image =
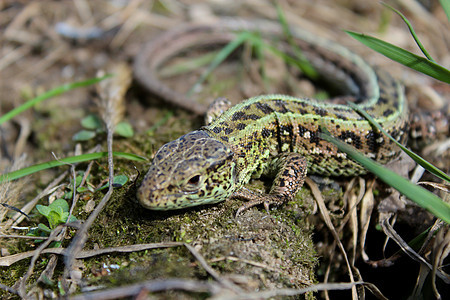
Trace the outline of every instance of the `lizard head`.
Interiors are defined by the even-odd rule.
[[[161,147],[155,155],[154,159],[137,193],[137,197],[141,205],[151,210],[169,210],[205,204],[217,203],[226,199],[231,195],[235,187],[233,152],[228,146],[203,131],[194,131],[179,138]]]

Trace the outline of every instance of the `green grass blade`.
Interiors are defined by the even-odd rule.
[[[198,69],[211,63],[217,55],[219,51],[212,51],[198,57],[193,57],[188,59],[188,60],[165,67],[160,70],[159,73],[160,78],[167,78],[184,74]]]
[[[287,63],[293,66],[296,66],[299,70],[303,72],[303,67],[302,62],[300,62],[298,58],[296,58],[292,57],[275,47],[265,42],[259,35],[254,33],[248,32],[248,38],[246,41],[257,47],[261,49],[266,49],[270,51],[275,55],[281,58],[282,59]]]
[[[262,53],[262,49],[266,48],[286,61],[286,62],[296,66],[310,78],[314,79],[318,77],[318,73],[303,56],[299,48],[295,44],[286,23],[284,24],[287,40],[291,39],[291,45],[295,48],[296,47],[299,51],[295,51],[297,56],[296,58],[292,58],[281,51],[263,41],[260,36],[254,33],[247,31],[240,32],[235,39],[230,42],[216,54],[213,60],[205,71],[186,94],[187,96],[191,96],[199,85],[203,83],[206,79],[217,67],[220,64],[235,50],[245,42],[249,42],[257,51],[257,55]]]
[[[284,36],[293,50],[297,59],[297,64],[296,64],[299,68],[308,78],[313,79],[317,79],[319,76],[319,74],[316,70],[310,63],[303,54],[301,50],[295,42],[284,13],[280,5],[276,2],[277,15],[283,29]]]
[[[450,177],[438,168],[433,165],[415,153],[408,149],[398,142],[378,124],[368,113],[361,109],[355,104],[351,102],[346,103],[353,109],[363,116],[374,126],[390,139],[394,142],[405,152],[417,163],[434,175],[445,181],[450,182]]]
[[[345,31],[351,36],[365,45],[385,56],[406,66],[436,79],[450,84],[450,71],[443,67],[423,57],[421,57],[396,46],[373,37],[358,33],[349,31]]]
[[[408,242],[408,244],[413,250],[418,251],[419,251],[420,247],[422,247],[423,244],[426,239],[428,234],[432,228],[431,226],[429,227],[421,233]],[[399,251],[401,251],[400,249]]]
[[[296,67],[308,76],[312,79],[316,79],[319,75],[317,72],[317,76],[314,75],[315,69],[311,66],[312,69],[309,71],[305,71],[305,61],[300,61],[299,57],[292,57],[275,47],[265,42],[259,35],[254,33],[248,32],[248,38],[246,41],[257,47],[262,49],[266,49],[270,51],[275,55],[283,59],[286,63]],[[306,61],[307,65],[310,63]]]
[[[400,16],[408,27],[408,28],[416,43],[421,50],[424,55],[431,61],[436,62],[426,50],[422,43],[421,43],[412,26],[412,25],[406,17],[399,11],[393,7],[385,3],[381,3],[385,6],[393,11]]]
[[[413,184],[406,179],[392,171],[389,170],[360,153],[347,144],[333,137],[328,132],[322,134],[321,137],[325,140],[331,142],[337,146],[339,150],[348,154],[351,158],[355,160],[387,184],[398,190],[402,194],[437,217],[450,224],[450,204],[443,201],[438,197],[432,193],[421,187]],[[326,132],[325,128],[321,129]]]
[[[112,76],[110,75],[106,75],[98,78],[94,78],[82,81],[65,84],[57,87],[40,95],[39,96],[28,101],[16,108],[15,108],[4,115],[0,117],[0,125],[5,122],[11,119],[24,111],[34,106],[43,101],[66,92],[80,87],[85,87],[99,82],[107,78]]]
[[[447,18],[450,22],[450,1],[446,0],[439,0],[439,1],[447,16]]]
[[[43,170],[63,165],[77,163],[104,158],[108,156],[108,152],[95,152],[97,153],[92,153],[69,157],[43,163],[24,168],[19,170],[4,174],[0,175],[0,183],[9,180],[14,180],[34,173]],[[140,156],[134,154],[121,152],[113,152],[114,157],[137,161],[145,161],[146,159]]]
[[[301,62],[296,58],[292,57],[280,50],[274,46],[268,44],[261,39],[259,35],[255,34],[249,32],[248,39],[247,41],[253,44],[257,44],[260,47],[268,50],[282,59],[287,63],[291,65],[296,67],[303,72],[304,72],[302,62]],[[312,78],[313,80],[314,78],[314,74]]]
[[[261,34],[253,34],[254,38],[252,40],[252,48],[259,63],[261,77],[265,88],[268,89],[270,82],[269,78],[267,76],[265,58],[264,51],[265,47],[262,39],[260,35]]]
[[[250,33],[244,31],[237,35],[237,37],[220,50],[206,70],[202,74],[192,87],[187,93],[186,96],[191,96],[198,86],[204,82],[205,80],[217,66],[223,62],[231,53],[249,38]]]

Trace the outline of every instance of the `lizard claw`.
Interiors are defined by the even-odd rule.
[[[269,207],[271,204],[275,204],[280,203],[280,201],[277,196],[271,195],[265,195],[259,194],[249,190],[245,190],[247,191],[241,191],[238,196],[238,194],[234,195],[235,197],[239,197],[248,200],[248,202],[247,202],[238,209],[235,215],[235,217],[237,217],[244,211],[254,206],[258,205],[263,204],[265,209],[269,215]]]
[[[247,210],[252,207],[257,205],[261,203],[256,203],[252,201],[250,201],[246,203],[240,207],[239,208],[236,213],[235,216],[236,218],[243,212]]]

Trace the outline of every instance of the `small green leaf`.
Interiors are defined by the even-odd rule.
[[[63,198],[66,199],[72,199],[73,197],[73,191],[69,191],[65,193],[64,192]]]
[[[74,222],[78,220],[77,219],[75,216],[71,215],[69,220],[69,224],[70,222]]]
[[[26,235],[26,236],[43,237],[48,236],[47,231],[44,231],[39,228],[39,224],[38,227],[34,228],[31,228],[27,234]],[[42,225],[46,227],[47,230],[51,230],[48,227],[43,224]],[[42,242],[42,240],[35,240],[35,242]]]
[[[76,189],[78,193],[81,193],[89,191],[90,190],[86,187],[79,187]]]
[[[36,208],[40,214],[46,217],[48,216],[51,210],[48,206],[41,205],[37,205]]]
[[[76,175],[75,184],[77,186],[79,186],[81,183],[83,179],[83,175],[78,175],[77,177]]]
[[[39,236],[39,229],[37,228],[31,228],[26,235],[27,236]]]
[[[121,187],[127,183],[128,179],[129,178],[125,175],[116,175],[118,176],[114,176],[113,181],[113,187]],[[108,183],[97,189],[97,190],[101,190],[109,187],[109,181]]]
[[[66,222],[69,215],[69,213],[67,212],[63,212],[61,216],[61,220],[63,223]]]
[[[96,136],[96,132],[95,131],[87,130],[82,130],[73,135],[72,140],[75,141],[86,141],[91,139],[95,137]]]
[[[103,129],[103,123],[99,117],[96,115],[92,114],[87,116],[81,120],[81,124],[84,128],[92,130]]]
[[[53,211],[59,215],[59,219],[62,220],[64,219],[63,216],[65,212],[64,211],[62,207],[58,206],[56,207],[55,207]]]
[[[128,177],[125,175],[118,175],[114,177],[113,182],[114,185],[118,185],[122,186],[126,184],[128,180]]]
[[[124,121],[118,123],[115,129],[115,133],[123,137],[128,138],[132,137],[134,134],[134,132],[132,127],[128,122]]]
[[[51,209],[57,211],[58,208],[61,208],[61,211],[66,212],[70,211],[69,210],[69,206],[67,201],[63,199],[57,199],[53,201],[49,206]]]
[[[75,186],[79,186],[83,178],[83,177],[82,173],[81,175],[77,175],[75,178]],[[71,190],[72,190],[74,185],[73,178],[72,176],[70,179],[70,182],[67,187]]]
[[[82,172],[78,172],[79,176],[78,174],[75,178],[75,186],[79,187],[84,177],[85,173],[81,171]],[[71,191],[73,188],[74,182],[73,184],[73,179],[71,176],[70,183],[68,186],[68,187]],[[88,177],[89,179],[89,176]]]
[[[38,228],[44,232],[49,233],[51,233],[51,229],[45,225],[41,223],[39,223],[38,226]]]
[[[52,242],[49,246],[49,248],[60,248],[62,243],[60,242]]]
[[[61,223],[61,218],[62,216],[56,211],[52,210],[47,217],[47,220],[48,218],[50,228],[53,229],[58,225]]]

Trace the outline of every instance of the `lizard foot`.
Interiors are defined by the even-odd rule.
[[[246,210],[254,206],[258,205],[263,204],[268,214],[269,212],[269,206],[274,204],[278,205],[286,201],[279,196],[280,195],[263,194],[250,190],[246,188],[243,188],[233,193],[232,198],[238,198],[243,199],[248,201],[238,209],[236,213],[236,217]]]

